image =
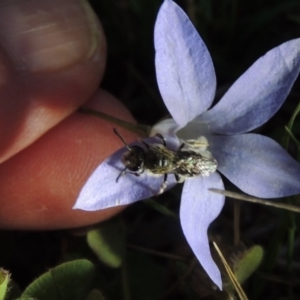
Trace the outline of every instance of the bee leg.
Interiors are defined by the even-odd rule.
[[[138,172],[133,172],[127,171],[127,168],[123,169],[121,173],[120,173],[116,179],[116,182],[117,184],[119,179],[127,174],[132,174],[138,177],[139,176],[144,172],[144,169],[143,169]]]
[[[143,172],[144,174],[145,169],[142,169],[136,172],[131,173],[137,175],[135,176],[140,176]]]
[[[118,183],[118,181],[120,178],[121,177],[125,176],[127,172],[126,173],[127,168],[126,168],[121,171],[123,172],[120,172],[120,173],[116,179],[116,183]]]
[[[178,174],[174,174],[175,176],[175,180],[176,178],[177,183],[181,183],[184,182],[185,178],[185,177]]]
[[[166,141],[165,137],[158,133],[155,135],[155,136],[159,138],[162,142],[163,146],[167,147],[166,146]]]
[[[168,174],[164,174],[164,179],[159,191],[158,194],[162,194],[166,188],[167,186],[167,178]]]
[[[161,139],[163,145],[166,147],[166,141],[164,137],[160,134],[156,134],[155,137],[157,137]],[[138,141],[143,144],[148,150],[150,149],[150,145],[144,141],[140,140]]]
[[[148,150],[150,149],[150,145],[145,142],[141,140],[138,141],[143,144]]]
[[[184,140],[183,142],[180,146],[177,151],[183,150],[181,149],[184,147],[186,143]]]

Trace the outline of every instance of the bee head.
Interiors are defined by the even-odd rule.
[[[138,146],[132,146],[129,151],[124,154],[122,158],[122,161],[125,167],[129,170],[135,172],[140,170],[143,169],[144,165],[145,157],[145,151],[142,147]]]
[[[122,163],[124,164],[125,168],[116,179],[116,182],[118,182],[118,179],[126,174],[128,170],[132,172],[136,172],[141,171],[143,172],[144,168],[145,155],[145,151],[142,147],[138,146],[134,146],[130,147],[125,140],[119,133],[116,129],[114,129],[114,133],[121,139],[125,146],[128,150],[123,156],[122,159]],[[138,173],[135,174],[138,176]]]

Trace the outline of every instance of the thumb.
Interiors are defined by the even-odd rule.
[[[36,1],[21,0],[17,1],[0,1],[0,162],[6,160],[32,143],[67,116],[73,112],[95,92],[103,74],[105,63],[105,52],[106,46],[103,31],[92,10],[86,1],[70,0],[50,0]]]

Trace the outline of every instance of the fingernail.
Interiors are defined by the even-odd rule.
[[[88,59],[94,52],[97,47],[99,41],[98,26],[95,15],[88,3],[84,0],[46,0],[40,1],[23,0],[19,1],[3,1],[0,5],[0,41],[1,45],[14,62],[16,68],[35,72],[56,71],[60,69],[66,68],[82,60]]]

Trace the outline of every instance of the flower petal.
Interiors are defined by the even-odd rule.
[[[208,188],[224,189],[223,183],[218,173],[214,173],[207,177],[197,177],[185,180],[182,196],[180,211],[180,216],[182,228],[186,238],[193,251],[204,269],[215,284],[222,290],[222,283],[220,271],[212,258],[210,251],[207,230],[210,224],[219,214],[224,204],[224,196],[210,192]]]
[[[170,0],[165,0],[159,11],[155,26],[154,39],[156,54],[155,60],[157,80],[161,95],[169,111],[178,125],[183,126],[207,109],[211,104],[215,95],[216,85],[216,79],[213,64],[209,53],[204,43],[187,16],[180,7]]]
[[[266,198],[274,198],[283,197],[291,195],[300,194],[300,164],[295,160],[275,141],[267,137],[256,134],[245,134],[234,136],[214,136],[209,138],[210,149],[214,157],[218,162],[218,168],[227,178],[244,192],[257,197]]]
[[[175,121],[173,120],[175,119],[168,118],[170,119],[165,119],[155,124],[151,129],[150,136],[154,136],[155,134],[159,133],[164,136],[169,135],[173,137],[176,137],[176,131],[177,131],[179,127]]]
[[[253,64],[232,86],[220,101],[210,111],[206,112],[201,116],[201,120],[209,123],[212,132],[220,134],[232,135],[247,132],[263,124],[275,114],[285,100],[291,89],[299,73],[300,67],[300,39],[295,39],[282,44],[267,53]]]
[[[148,198],[158,194],[163,182],[163,175],[151,175],[146,171],[138,177],[133,174],[127,174],[116,182],[116,179],[120,174],[124,168],[124,166],[121,160],[122,155],[128,150],[124,147],[100,164],[88,179],[83,187],[73,208],[91,211],[109,208],[117,206],[130,204],[140,200]],[[167,189],[168,189],[175,185],[176,181],[173,175],[169,175],[168,180]]]

